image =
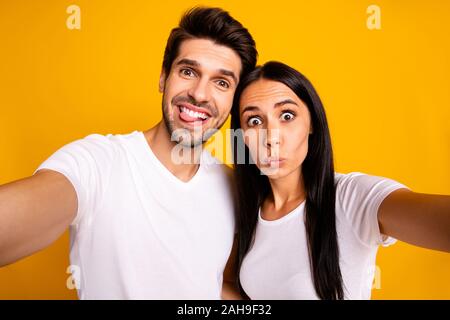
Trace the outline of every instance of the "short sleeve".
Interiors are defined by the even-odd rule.
[[[86,216],[93,213],[100,202],[107,184],[110,169],[112,165],[114,152],[113,146],[108,137],[98,134],[92,134],[84,138],[74,141],[62,147],[54,153],[47,159],[34,171],[33,176],[39,169],[49,169],[63,174],[72,184],[77,194],[78,208],[75,219],[72,221],[71,226],[80,224]]]
[[[336,174],[336,212],[339,210],[346,218],[360,241],[369,246],[378,246],[376,245],[388,246],[396,242],[396,239],[381,234],[378,221],[378,209],[384,199],[391,193],[396,190],[403,188],[409,189],[404,185],[391,179],[375,176],[373,176],[357,172],[346,174]]]

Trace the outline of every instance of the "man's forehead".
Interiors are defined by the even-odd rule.
[[[198,67],[211,69],[212,70],[228,70],[234,72],[238,78],[241,70],[241,60],[239,56],[235,51],[228,47],[214,43],[213,41],[206,39],[189,39],[182,42],[179,49],[178,55],[174,62],[174,65],[183,60],[188,60],[196,63]]]

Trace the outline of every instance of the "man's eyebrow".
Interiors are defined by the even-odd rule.
[[[219,72],[224,75],[232,78],[236,84],[238,81],[236,75],[232,71],[224,69],[219,69]]]
[[[197,61],[189,59],[183,58],[185,59],[182,59],[175,64],[178,65],[184,65],[182,64],[187,65],[194,66],[196,67],[200,65]]]
[[[188,65],[194,67],[199,67],[200,65],[197,61],[190,59],[184,58],[177,62],[176,65]],[[236,84],[238,81],[236,75],[232,71],[224,69],[219,69],[218,72],[223,75],[229,77],[231,77],[234,81]]]
[[[293,104],[297,106],[299,105],[294,101],[290,99],[286,99],[284,100],[283,100],[274,104],[275,109],[276,108],[282,106],[286,104]],[[256,106],[247,106],[243,109],[242,114],[248,111],[254,111],[261,110]]]

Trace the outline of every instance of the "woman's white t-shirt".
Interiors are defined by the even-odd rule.
[[[93,134],[63,146],[35,170],[48,169],[60,172],[67,177],[74,187],[78,198],[78,212],[70,227],[70,256],[72,277],[81,299],[221,299],[222,275],[232,247],[235,230],[235,224],[231,170],[214,158],[207,150],[203,150],[198,171],[189,182],[183,182],[170,173],[152,152],[142,132],[136,131],[129,134],[105,135]]]
[[[355,172],[347,174],[335,173],[336,189],[336,225],[340,255],[340,265],[344,286],[344,293],[345,299],[370,299],[372,286],[376,268],[375,261],[379,245],[387,246],[395,242],[393,238],[384,236],[380,233],[377,215],[380,204],[390,193],[398,189],[407,187],[395,181],[388,179]],[[318,299],[311,274],[304,220],[304,209],[305,201],[291,212],[279,219],[271,221],[265,220],[259,215],[253,243],[241,266],[240,277],[242,287],[251,299]]]

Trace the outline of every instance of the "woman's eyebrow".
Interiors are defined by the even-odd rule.
[[[292,104],[298,106],[298,104],[294,101],[291,99],[287,99],[283,100],[274,104],[275,109],[276,108],[282,106],[286,104]],[[253,106],[249,105],[251,106],[247,106],[243,109],[242,114],[249,111],[256,111],[260,110],[257,106]]]
[[[252,111],[256,111],[260,109],[256,106],[247,106],[243,109],[242,114],[246,112]]]
[[[286,99],[284,100],[283,100],[274,104],[275,109],[276,108],[282,106],[286,104],[293,104],[297,106],[298,106],[298,104],[292,100],[290,99]]]

